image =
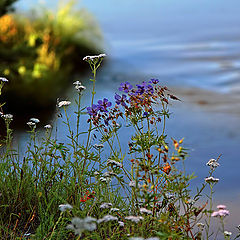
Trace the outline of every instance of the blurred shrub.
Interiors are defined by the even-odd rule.
[[[11,104],[11,99],[16,104],[23,101],[39,106],[45,106],[54,102],[66,85],[69,80],[69,76],[75,72],[79,72],[83,69],[79,65],[80,59],[87,54],[99,51],[101,47],[101,34],[96,22],[85,10],[74,10],[74,2],[71,1],[66,4],[59,7],[56,13],[44,8],[40,10],[32,12],[31,16],[25,16],[17,14],[11,15],[7,14],[0,17],[0,73],[11,81],[6,91],[5,95],[9,104]]]
[[[5,14],[10,11],[13,11],[14,9],[12,5],[18,0],[1,0],[0,3],[0,16],[4,15]]]

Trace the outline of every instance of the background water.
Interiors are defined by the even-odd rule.
[[[240,0],[180,0],[124,0],[120,1],[114,0],[83,0],[78,5],[86,8],[95,15],[103,31],[108,61],[98,78],[97,87],[98,91],[96,98],[104,96],[111,99],[118,85],[122,81],[130,80],[134,83],[154,77],[160,79],[163,84],[176,87],[197,87],[218,92],[238,94],[240,83],[240,15]],[[240,190],[239,185],[240,179],[239,175],[240,163],[239,151],[240,143],[240,114],[226,114],[220,111],[207,112],[196,106],[183,103],[174,103],[171,108],[173,115],[167,124],[168,134],[177,138],[185,137],[185,145],[189,150],[189,158],[186,163],[189,172],[194,171],[198,177],[193,183],[198,185],[207,175],[207,169],[204,164],[211,158],[222,154],[220,161],[221,166],[214,175],[221,179],[216,188],[216,196],[215,201],[216,205],[221,203],[227,205],[232,215],[228,219],[228,230],[235,232],[234,227],[240,223]],[[20,0],[17,7],[22,10],[34,7],[37,1],[29,0]],[[26,138],[26,134],[19,134],[17,140],[24,142]],[[56,8],[56,1],[51,0],[45,5]],[[66,133],[64,129],[60,134],[60,139],[64,140]],[[89,105],[89,99],[85,95],[84,102]],[[74,93],[70,91],[69,96],[74,99]],[[73,115],[73,106],[69,110]],[[89,83],[85,81],[89,91]]]

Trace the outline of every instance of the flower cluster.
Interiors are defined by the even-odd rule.
[[[219,161],[215,159],[211,159],[206,163],[207,167],[208,165],[212,171],[214,170],[219,166],[221,165],[217,162]]]
[[[67,227],[67,229],[72,230],[74,231],[76,235],[80,235],[81,237],[82,232],[86,230],[87,231],[92,231],[96,230],[97,226],[96,225],[96,219],[91,217],[87,217],[83,219],[76,217],[74,217],[71,221],[71,225],[70,223]]]
[[[224,205],[218,205],[217,207],[218,209],[219,210],[214,212],[210,215],[213,217],[218,217],[223,218],[229,215],[230,214],[228,210],[226,210],[226,206]]]
[[[88,191],[86,191],[86,194],[82,197],[80,198],[80,202],[85,202],[90,199],[94,198],[95,196],[94,197],[95,192],[93,190],[91,193]]]
[[[119,117],[123,117],[123,115],[130,118],[136,116],[146,118],[144,117],[149,117],[152,115],[150,122],[152,124],[157,121],[161,121],[160,117],[155,118],[156,113],[154,111],[154,104],[156,105],[160,103],[168,103],[168,97],[172,98],[175,96],[165,93],[169,90],[165,87],[162,87],[157,85],[159,81],[156,79],[152,79],[146,83],[145,81],[140,84],[138,84],[134,87],[128,82],[124,82],[120,84],[119,91],[124,92],[121,94],[115,93],[114,97],[116,105],[111,109],[112,103],[106,98],[100,100],[96,103],[86,109],[90,117],[89,121],[92,120],[95,126],[109,126],[109,122],[111,121],[113,126],[117,127],[119,126],[116,122]],[[122,106],[123,111],[119,110]]]

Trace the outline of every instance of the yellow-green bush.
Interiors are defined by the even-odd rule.
[[[93,53],[98,51],[101,47],[101,33],[94,19],[84,10],[74,10],[74,1],[71,1],[64,5],[60,5],[56,13],[44,8],[34,12],[27,17],[20,14],[7,14],[0,17],[0,75],[6,77],[10,80],[10,84],[6,89],[5,96],[17,98],[22,99],[30,99],[35,104],[44,106],[50,104],[59,94],[66,84],[73,72],[79,72],[83,69],[79,64],[79,60],[88,53]]]

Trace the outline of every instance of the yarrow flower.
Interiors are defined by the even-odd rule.
[[[58,107],[61,108],[63,106],[67,106],[71,104],[71,102],[69,101],[63,100],[65,101],[61,101],[58,103]]]
[[[112,203],[104,203],[100,205],[100,208],[103,209],[107,209],[112,207]]]
[[[75,85],[75,89],[80,93],[84,90],[86,90],[86,87],[82,85],[80,81],[75,81],[73,84]]]
[[[201,233],[204,229],[204,226],[206,226],[202,223],[200,222],[196,224],[199,229],[200,232],[201,230]]]
[[[32,118],[28,121],[30,121],[37,124],[38,122],[39,124],[40,120],[36,118]]]
[[[107,161],[107,165],[114,165],[121,168],[123,167],[122,163],[116,161],[111,159],[108,159]]]
[[[128,82],[124,82],[126,83],[121,83],[119,89],[119,91],[123,91],[123,92],[127,93],[131,90],[133,86]]]
[[[224,231],[224,235],[228,237],[232,235],[232,232],[226,231]]]
[[[129,220],[133,222],[138,223],[139,221],[145,219],[141,216],[128,216],[124,218],[127,220]]]
[[[95,61],[103,58],[106,57],[106,54],[98,54],[100,55],[86,56],[83,58],[83,61],[85,61],[90,62],[88,61],[94,62]]]
[[[82,232],[86,230],[88,231],[92,231],[96,230],[97,226],[96,225],[96,219],[91,217],[87,217],[83,219],[77,218],[79,217],[74,217],[71,221],[71,225],[70,223],[66,228],[74,231],[76,235],[80,235],[81,237]]]
[[[67,210],[71,210],[73,207],[69,204],[62,204],[58,206],[60,207],[59,208],[61,212],[65,212]]]
[[[94,146],[93,147],[99,150],[103,148],[105,146],[102,144],[94,144]]]
[[[215,178],[211,176],[206,178],[205,177],[205,182],[208,183],[216,183],[220,180],[217,178]]]
[[[221,209],[226,209],[226,206],[221,204],[216,206],[218,207],[216,208]]]
[[[103,222],[116,221],[118,221],[118,218],[114,216],[110,215],[106,215],[102,218],[97,220],[98,225],[99,224]]]
[[[49,124],[48,124],[43,127],[46,129],[51,129],[53,127]]]
[[[31,122],[29,122],[31,121],[27,122],[27,125],[31,127],[32,126],[34,126],[35,128],[36,124],[37,123]]]
[[[140,208],[140,213],[143,214],[145,213],[146,214],[152,215],[152,211],[145,208]]]
[[[117,212],[121,209],[117,208],[112,208],[111,207],[110,212]]]
[[[1,117],[5,120],[13,120],[13,115],[11,114],[2,114]]]
[[[9,82],[7,81],[9,80],[4,77],[0,77],[0,82]]]
[[[224,217],[229,215],[230,214],[228,210],[226,210],[226,206],[224,205],[218,205],[217,207],[219,210],[212,213],[211,216],[214,217]]]
[[[219,165],[220,167],[220,165],[216,159],[211,159],[205,164],[210,167],[211,170],[215,170]]]

